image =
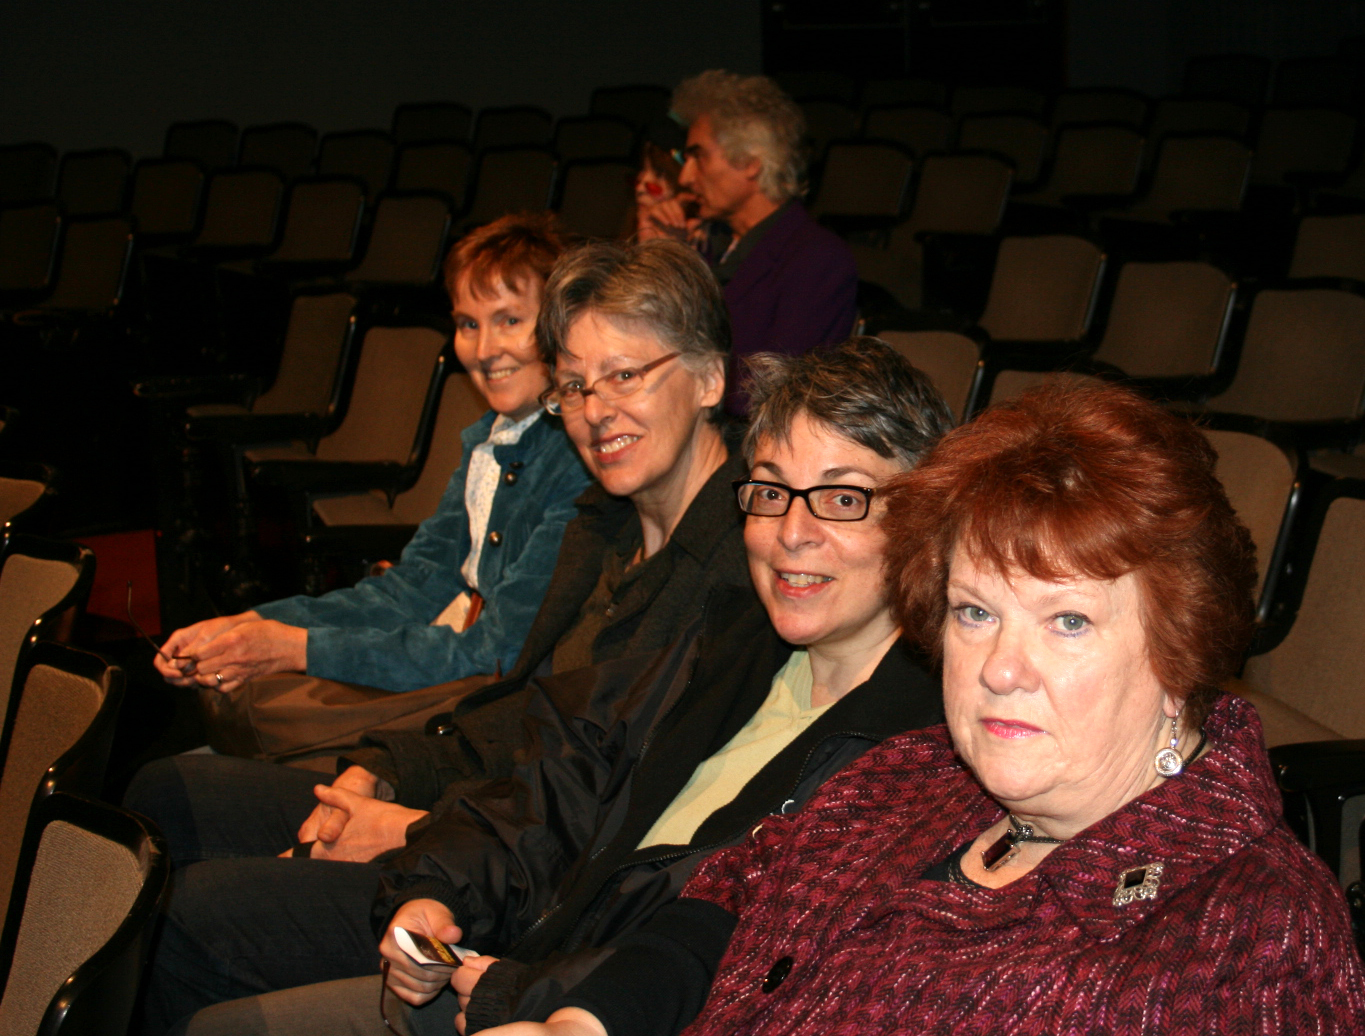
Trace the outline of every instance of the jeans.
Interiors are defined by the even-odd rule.
[[[312,791],[320,775],[273,764],[213,755],[183,755],[157,761],[141,770],[128,789],[125,806],[154,820],[168,840],[173,867],[170,891],[158,929],[146,990],[142,1033],[160,1036],[174,1024],[210,1004],[302,985],[375,974],[380,960],[370,920],[370,906],[378,886],[379,865],[275,857],[294,844],[297,830],[316,804]]]

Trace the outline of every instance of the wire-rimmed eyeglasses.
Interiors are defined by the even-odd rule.
[[[748,515],[775,517],[786,515],[794,498],[803,498],[811,514],[818,519],[829,521],[860,521],[867,517],[875,489],[849,485],[820,485],[798,490],[781,483],[757,480],[741,480],[733,483],[741,510]]]
[[[614,400],[633,394],[642,386],[644,374],[681,355],[676,350],[640,367],[624,368],[610,372],[587,386],[575,381],[550,388],[539,397],[540,404],[552,415],[559,415],[566,411],[574,411],[583,407],[587,396],[597,393],[603,400]]]

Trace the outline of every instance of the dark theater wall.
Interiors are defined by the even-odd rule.
[[[281,120],[307,121],[324,131],[386,125],[396,103],[451,98],[474,106],[525,103],[541,105],[558,115],[585,112],[594,85],[653,81],[667,85],[708,66],[756,72],[761,64],[758,0],[689,0],[685,3],[642,3],[630,0],[8,0],[0,5],[0,143],[38,138],[64,149],[117,145],[141,155],[158,153],[166,125],[177,119],[225,117],[244,125]]]

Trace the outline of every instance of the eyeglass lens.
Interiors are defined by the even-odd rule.
[[[762,516],[780,516],[786,514],[794,497],[804,496],[813,515],[824,520],[859,520],[867,514],[869,503],[868,495],[855,487],[833,486],[819,486],[800,491],[776,484],[746,483],[739,488],[740,507],[747,513]]]

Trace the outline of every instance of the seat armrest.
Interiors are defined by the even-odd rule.
[[[374,489],[391,491],[398,488],[409,469],[395,462],[380,462],[372,463],[308,460],[292,461],[263,461],[249,466],[252,477],[260,483],[308,493],[329,493],[362,492]]]
[[[1280,745],[1268,750],[1277,781],[1285,792],[1311,793],[1333,789],[1348,793],[1365,794],[1365,740],[1333,740]]]

